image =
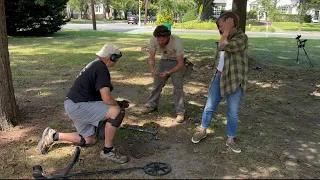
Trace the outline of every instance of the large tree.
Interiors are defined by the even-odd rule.
[[[246,22],[246,14],[247,0],[233,0],[232,11],[238,14],[239,18],[239,27],[243,30],[241,31],[245,32]]]
[[[264,11],[266,14],[267,22],[268,20],[275,21],[280,14],[280,12],[277,5],[280,0],[261,0],[261,4],[263,7]]]
[[[16,35],[20,35],[43,36],[51,35],[60,30],[62,25],[66,24],[69,20],[66,19],[66,5],[69,0],[5,0],[5,9],[6,19],[7,33],[12,36]]]
[[[212,9],[213,4],[213,0],[193,0],[196,2],[198,10],[202,4],[203,6],[203,10],[200,16],[200,20],[203,21],[207,20],[212,19],[213,13],[213,7]]]
[[[0,129],[5,130],[13,126],[13,125],[17,125],[20,120],[20,117],[17,104],[16,103],[13,86],[11,72],[9,57],[8,46],[8,41],[6,27],[6,18],[5,14],[4,1],[0,0],[0,25],[1,23],[0,30]]]

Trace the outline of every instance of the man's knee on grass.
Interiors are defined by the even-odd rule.
[[[84,139],[82,135],[79,135],[81,139],[80,140],[79,144],[78,145],[82,147],[88,146],[90,145],[94,145],[97,141],[95,135],[93,135],[85,138]]]

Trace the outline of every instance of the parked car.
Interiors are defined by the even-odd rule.
[[[150,19],[150,22],[153,23],[156,21],[156,16],[152,16]]]
[[[128,24],[132,23],[133,24],[138,24],[139,18],[137,15],[129,15],[128,14],[127,19]]]

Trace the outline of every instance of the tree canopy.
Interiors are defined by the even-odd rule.
[[[7,33],[12,36],[19,35],[43,36],[50,35],[60,30],[62,25],[66,24],[69,20],[65,19],[66,16],[66,5],[69,0],[5,0],[5,9],[6,17]]]

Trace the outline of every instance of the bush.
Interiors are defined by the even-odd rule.
[[[250,10],[247,14],[247,20],[251,20],[252,19],[256,20],[258,18],[257,14],[258,16],[257,11],[258,10],[252,9],[254,10]]]
[[[276,21],[279,22],[299,22],[299,15],[295,14],[281,14],[281,15],[277,17]]]
[[[216,26],[215,22],[208,20],[210,21],[206,21],[192,20],[194,21],[190,21],[182,23],[174,24],[173,26],[174,28],[187,29],[192,29],[209,30],[217,30],[217,26]]]
[[[249,29],[249,26],[246,26],[246,30],[248,31],[257,32],[266,32],[266,27],[264,26],[265,27],[259,26],[251,26]],[[268,27],[268,32],[276,32],[275,28],[272,27]]]
[[[164,23],[173,24],[174,20],[174,19],[173,15],[168,12],[167,10],[163,10],[162,12],[157,14],[156,23],[157,25],[166,24]]]
[[[182,18],[182,22],[185,22],[195,20],[197,17],[197,15],[195,11],[189,11],[185,14],[184,15]]]
[[[312,16],[310,15],[305,15],[303,19],[304,22],[307,23],[311,23],[312,19]]]
[[[21,35],[28,36],[44,36],[51,35],[55,32],[59,31],[62,25],[66,24],[69,20],[64,19],[66,16],[66,4],[69,0],[46,0],[41,4],[36,1],[38,0],[5,0],[5,7],[6,19],[7,31],[8,35],[13,36]]]

